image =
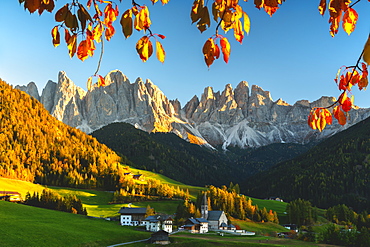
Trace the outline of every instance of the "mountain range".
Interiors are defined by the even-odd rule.
[[[273,143],[306,143],[328,137],[366,118],[370,115],[369,109],[360,108],[350,111],[350,123],[343,127],[336,123],[327,127],[321,132],[309,128],[307,124],[307,116],[312,107],[327,106],[335,102],[335,98],[324,96],[312,103],[306,100],[299,100],[292,106],[280,99],[273,101],[270,93],[255,85],[250,86],[244,81],[240,82],[234,90],[229,83],[222,92],[214,92],[212,87],[206,87],[199,100],[196,95],[182,107],[178,100],[169,100],[160,89],[148,79],[144,82],[139,78],[133,83],[121,72],[117,70],[108,73],[105,79],[106,86],[102,87],[95,86],[88,92],[77,86],[68,78],[65,72],[60,72],[58,76],[58,82],[48,81],[40,96],[37,86],[32,82],[25,86],[16,86],[40,101],[53,116],[67,124],[88,133],[114,122],[124,122],[132,124],[137,128],[149,132],[171,132],[190,142],[211,147],[221,147],[226,150],[229,146],[235,146],[243,148],[264,146]]]

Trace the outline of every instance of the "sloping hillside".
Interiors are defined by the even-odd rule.
[[[207,184],[212,184],[218,186],[225,185],[229,185],[230,182],[239,183],[247,177],[267,169],[278,162],[292,158],[308,150],[309,145],[289,144],[274,144],[256,149],[240,149],[235,147],[226,152],[213,150],[197,145],[189,143],[172,133],[148,133],[140,130],[127,123],[112,123],[92,133],[92,134],[100,142],[105,144],[113,150],[124,155],[130,160],[134,162],[134,166],[138,168],[156,172],[167,176],[178,181],[188,184],[203,186]]]
[[[100,143],[94,138],[74,128],[67,126],[50,115],[38,101],[25,93],[14,89],[9,85],[0,80],[0,176],[45,184],[75,187],[114,189],[123,171],[115,163],[123,160],[116,153]]]
[[[150,238],[150,233],[137,231],[130,227],[121,227],[115,222],[111,222],[99,219],[94,219],[84,216],[40,208],[0,201],[0,217],[2,223],[0,241],[0,246],[36,246],[40,247],[45,246],[49,247],[70,246],[103,246],[142,239]]]
[[[246,181],[243,185],[247,194],[257,197],[275,196],[279,196],[285,199],[290,200],[297,198],[302,198],[312,201],[314,205],[325,208],[338,204],[345,204],[359,211],[365,209],[370,211],[370,120],[369,118],[337,134],[319,144],[306,153],[294,159],[282,163],[267,171],[263,172],[256,176]]]

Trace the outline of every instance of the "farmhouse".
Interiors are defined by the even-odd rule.
[[[167,231],[165,232],[171,233],[173,230],[173,219],[171,216],[167,215],[151,215],[153,216],[149,216],[143,220],[143,225],[145,225],[147,231],[156,232],[162,230]]]
[[[150,242],[154,244],[161,244],[163,245],[168,244],[170,243],[169,239],[168,232],[164,231],[165,230],[161,230],[156,232],[151,235]]]
[[[22,200],[21,197],[20,193],[19,192],[11,191],[0,191],[0,200],[7,200],[13,202],[18,202]]]
[[[202,218],[190,218],[185,221],[184,229],[187,230],[192,233],[204,233],[208,232],[208,222],[206,219]]]
[[[142,221],[145,219],[146,209],[147,208],[136,208],[126,207],[122,207],[119,211],[118,213],[121,214],[120,219],[120,224],[123,226],[135,226],[142,225]]]

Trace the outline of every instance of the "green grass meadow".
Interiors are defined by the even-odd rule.
[[[39,247],[46,246],[50,247],[55,246],[103,246],[142,239],[148,238],[150,233],[135,230],[131,227],[122,227],[116,222],[112,222],[99,219],[89,218],[85,216],[44,209],[18,204],[0,201],[0,227],[1,231],[0,238],[0,246],[35,246]]]

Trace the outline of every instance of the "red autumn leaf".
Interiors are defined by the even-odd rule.
[[[342,110],[346,112],[350,111],[352,108],[352,103],[350,98],[347,98],[342,104]]]
[[[51,35],[52,33],[52,42],[55,48],[56,47],[59,45],[60,45],[60,34],[58,28],[58,26],[55,26],[52,30]]]
[[[98,75],[98,87],[105,86],[105,79],[100,75]]]

